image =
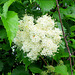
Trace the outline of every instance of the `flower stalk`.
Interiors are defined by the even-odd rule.
[[[69,48],[68,43],[66,39],[64,31],[62,22],[61,18],[60,13],[58,2],[58,0],[56,0],[58,11],[60,21],[61,25],[62,31],[64,38],[67,48],[69,55],[70,63],[71,71],[71,75],[73,75],[72,65],[71,58],[71,53]]]

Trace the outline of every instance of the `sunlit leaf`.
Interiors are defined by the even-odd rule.
[[[54,7],[56,6],[55,1],[56,0],[36,0],[37,4],[39,4],[41,9],[43,13],[48,12]]]
[[[58,73],[62,74],[63,75],[67,75],[67,67],[64,65],[60,65],[62,66],[56,66],[55,68],[55,72]]]
[[[18,21],[18,17],[16,13],[12,11],[9,11],[7,14],[7,18],[6,18],[3,16],[1,16],[2,21],[7,33],[8,39],[10,43],[10,47],[13,40],[16,35],[16,33],[18,29],[18,23],[19,25]]]
[[[6,19],[7,16],[7,13],[9,6],[16,0],[10,0],[6,2],[3,7],[3,15]]]

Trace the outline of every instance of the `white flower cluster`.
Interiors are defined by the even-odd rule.
[[[23,20],[18,21],[20,22],[19,29],[15,38],[14,39],[14,43],[20,47],[21,47],[21,49],[25,52],[27,52],[27,57],[28,57],[32,60],[37,60],[37,57],[41,55],[48,56],[54,55],[52,54],[55,52],[57,52],[57,48],[59,47],[59,43],[61,42],[61,36],[60,36],[62,33],[60,29],[59,28],[55,28],[55,24],[53,19],[51,19],[51,17],[46,15],[42,15],[44,16],[38,18],[34,24],[34,18],[31,16],[25,15],[23,19]]]

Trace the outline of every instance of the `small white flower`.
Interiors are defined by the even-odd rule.
[[[27,58],[28,56],[31,60],[35,60],[39,59],[37,58],[40,54],[45,56],[49,56],[53,55],[54,52],[57,52],[58,46],[59,48],[59,44],[61,41],[61,36],[59,36],[63,34],[62,33],[60,29],[59,28],[55,28],[55,23],[53,19],[50,18],[52,17],[45,15],[44,14],[41,18],[40,16],[36,21],[36,24],[34,24],[34,18],[31,16],[25,15],[23,19],[23,20],[18,21],[20,22],[19,29],[16,36],[13,41],[17,46],[21,47],[21,49],[25,52],[27,52]]]

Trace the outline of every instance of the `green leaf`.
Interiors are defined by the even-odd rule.
[[[4,25],[3,24],[1,18],[0,21],[0,26]],[[1,16],[0,15],[0,17],[1,17]],[[1,29],[0,28],[0,30],[1,30]]]
[[[43,13],[48,12],[54,7],[56,6],[55,1],[56,0],[36,0],[37,4],[39,4],[41,9]]]
[[[2,75],[4,75],[3,72]]]
[[[23,62],[25,65],[25,66],[26,72],[28,67],[31,63],[31,60],[30,62],[28,57],[25,58],[23,58]]]
[[[32,4],[32,0],[30,0],[31,5]]]
[[[29,67],[30,71],[34,73],[41,73],[42,71],[40,68],[36,67]]]
[[[0,0],[0,5],[6,2],[7,1],[9,0]]]
[[[9,72],[8,75],[11,75],[11,72]]]
[[[75,58],[75,56],[73,55],[70,56]]]
[[[68,7],[67,10],[68,10],[67,13],[69,14],[65,14],[65,13],[63,14],[67,16],[65,17],[71,20],[74,21],[75,21],[75,4],[73,5]],[[66,9],[65,8],[65,10],[66,10]]]
[[[63,75],[67,75],[67,67],[64,65],[60,66],[56,66],[55,68],[55,72],[58,73],[62,74]]]
[[[18,62],[21,62],[23,58],[23,51],[17,48],[16,50],[17,54],[16,58]]]
[[[22,19],[22,18],[24,15],[22,14],[25,14],[25,7],[23,7],[27,5],[25,3],[23,6],[23,3],[21,3],[17,1],[13,3],[9,8],[10,11],[15,11],[18,15],[18,17]]]
[[[67,18],[75,22],[75,14],[70,14],[65,16],[67,17]]]
[[[70,27],[71,32],[74,31],[75,31],[75,24],[74,26]]]
[[[62,0],[64,6],[73,5],[74,1],[70,0]]]
[[[74,37],[75,35],[74,31],[75,33],[75,25],[73,26],[71,26],[70,29],[71,33],[70,37]]]
[[[0,5],[0,15],[2,12],[2,7]]]
[[[0,28],[0,38],[3,39],[7,37],[6,32],[4,28]]]
[[[8,43],[4,44],[3,42],[2,47],[2,49],[8,51],[11,49],[9,44]]]
[[[20,65],[18,67],[14,69],[11,75],[30,75],[28,71],[25,71],[25,70],[24,66]]]
[[[69,39],[74,43],[72,44],[71,42],[70,46],[74,48],[75,48],[75,39]]]
[[[3,67],[3,63],[4,62],[0,61],[0,71],[2,71]]]
[[[60,57],[69,57],[69,53],[65,52],[62,53],[64,54]]]
[[[54,57],[53,55],[53,59],[57,62],[61,59],[61,54],[60,53],[56,53]]]
[[[53,55],[53,59],[57,62],[61,59],[62,55],[65,55],[62,53],[65,53],[65,49],[64,51],[65,47],[65,42],[63,40],[61,44],[60,42],[60,46],[57,54],[56,52],[54,57]]]
[[[61,25],[60,21],[59,23],[58,21],[57,24],[58,28],[62,30]],[[66,29],[63,25],[64,32],[66,32]]]
[[[70,7],[68,8],[70,9],[72,14],[75,14],[75,4],[74,4]]]
[[[15,0],[18,2],[22,4],[22,0]]]
[[[13,40],[16,35],[16,33],[18,29],[18,23],[19,25],[18,20],[18,18],[17,13],[16,13],[12,11],[8,11],[6,20],[4,17],[5,16],[1,16],[2,21],[7,33],[7,36],[10,43],[10,47],[11,45],[11,44]]]
[[[71,13],[71,12],[70,8],[66,8],[66,9],[61,8],[59,9],[60,11],[61,19],[65,18],[64,17],[64,15],[67,15]],[[53,12],[53,17],[59,21],[61,20],[59,20],[58,11],[54,11],[56,12]],[[64,12],[63,13],[63,11],[64,11]]]
[[[70,37],[74,37],[75,35],[72,31]]]
[[[70,75],[71,75],[71,70],[70,63],[66,63],[67,70],[69,74]],[[73,75],[75,75],[75,71],[73,69]]]
[[[7,13],[9,6],[16,0],[10,0],[6,2],[3,7],[3,15],[6,19],[7,16]]]

